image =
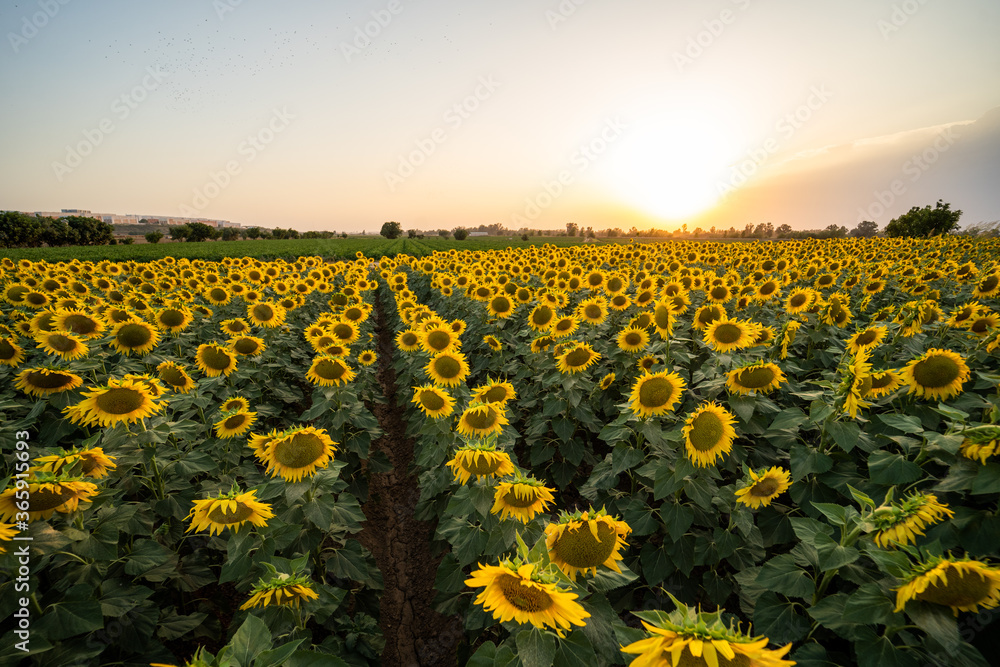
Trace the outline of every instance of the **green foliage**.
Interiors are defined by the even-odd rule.
[[[458,241],[464,241],[468,236],[468,230],[461,227],[453,229],[452,234],[453,238]]]
[[[402,234],[402,228],[400,222],[390,221],[384,223],[380,231],[380,235],[391,240],[399,238]]]
[[[889,237],[927,237],[948,234],[958,230],[962,210],[951,211],[951,204],[939,199],[933,209],[929,204],[922,208],[914,206],[906,213],[890,221],[886,227],[885,234]]]

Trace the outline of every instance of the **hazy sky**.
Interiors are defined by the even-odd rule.
[[[376,229],[388,219],[421,229],[500,222],[510,227],[619,226],[736,225],[767,220],[803,228],[816,226],[809,206],[823,204],[822,218],[852,226],[877,191],[890,185],[881,175],[831,199],[822,179],[812,179],[805,194],[801,172],[839,146],[867,146],[876,154],[899,137],[923,137],[916,150],[933,147],[939,128],[976,120],[1000,104],[1000,6],[996,0],[842,0],[833,4],[787,0],[641,1],[636,0],[284,2],[245,0],[154,2],[41,0],[2,3],[0,72],[7,91],[0,134],[0,208],[32,211],[80,208],[103,212],[202,216],[268,226],[355,231]],[[956,191],[955,206],[1000,219],[1000,197],[989,189]],[[931,178],[910,183],[877,220],[943,196],[922,186]]]

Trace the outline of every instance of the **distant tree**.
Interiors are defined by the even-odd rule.
[[[596,234],[593,228],[594,227],[587,227],[584,233],[584,235],[588,238],[596,238]]]
[[[394,239],[399,238],[402,234],[402,228],[400,222],[390,221],[383,224],[379,234],[388,239]]]
[[[447,230],[443,229],[439,229],[437,232],[439,236],[443,238],[447,238],[450,236],[450,232]]]
[[[526,242],[527,240],[528,242],[529,238],[527,234],[522,234],[521,236],[521,240]]]
[[[245,234],[247,238],[254,239],[258,239],[261,235],[261,231],[259,227],[250,227],[245,230]]]
[[[204,223],[196,222],[186,223],[190,230],[186,236],[186,240],[192,242],[200,242],[217,238],[219,234],[218,230]]]
[[[790,225],[786,224],[782,224],[776,229],[776,233],[779,238],[784,238],[789,236],[793,231]]]
[[[272,231],[265,229],[259,229],[259,238],[266,240],[269,240],[273,238]]]
[[[577,224],[572,222],[566,224],[566,235],[568,236],[575,237],[577,234],[579,228]]]
[[[878,232],[878,226],[877,222],[865,220],[858,223],[856,227],[849,232],[849,236],[855,238],[870,238],[875,236]]]
[[[109,243],[114,236],[114,226],[96,218],[84,216],[69,216],[64,219],[70,230],[69,242],[76,245],[104,245]]]
[[[930,237],[950,233],[959,229],[959,219],[962,214],[961,210],[951,211],[949,203],[945,203],[939,199],[933,209],[928,205],[922,208],[914,206],[906,213],[890,221],[884,230],[887,237]]]
[[[120,240],[121,243],[125,245],[130,245],[134,243],[134,238],[130,236],[126,236]]]
[[[416,238],[417,236],[417,231],[412,229],[408,230],[407,229],[407,234],[408,238]]]
[[[144,218],[143,218],[139,220],[139,224],[149,224],[149,223],[148,219]]]
[[[162,232],[158,230],[148,232],[144,235],[147,242],[153,244],[159,243],[159,242],[164,236]]]
[[[0,214],[0,247],[10,248],[19,247],[30,247],[40,245],[43,228],[41,218],[14,211],[6,211]]]
[[[240,236],[240,232],[238,229],[231,227],[226,227],[221,230],[221,236],[222,240],[227,241],[232,241],[237,240]]]
[[[465,240],[468,236],[468,230],[462,227],[458,227],[453,230],[452,234],[455,240]]]
[[[168,233],[174,241],[184,241],[191,232],[190,226],[186,224],[175,226],[168,227]]]
[[[349,237],[348,233],[346,231],[341,233],[341,237],[345,239]]]

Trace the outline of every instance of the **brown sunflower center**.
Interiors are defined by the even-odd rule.
[[[43,305],[48,302],[48,298],[43,294],[39,292],[30,292],[25,295],[24,300],[28,303],[35,306],[39,306]]]
[[[76,496],[76,491],[69,487],[58,484],[58,491],[54,491],[46,489],[40,489],[29,494],[29,512],[41,512],[55,509],[62,505],[69,500]]]
[[[970,331],[977,334],[983,334],[987,332],[991,328],[991,324],[989,318],[980,318],[972,323],[970,326]]]
[[[315,370],[316,375],[325,380],[336,380],[340,378],[344,375],[346,368],[343,364],[336,360],[323,359],[317,364]]]
[[[952,359],[943,355],[933,355],[917,363],[913,368],[913,376],[918,385],[928,388],[946,387],[959,378],[961,371],[957,363]]]
[[[676,390],[675,386],[667,379],[663,377],[654,377],[643,382],[639,390],[639,402],[643,407],[650,408],[658,408],[667,405],[671,400]]]
[[[463,458],[461,463],[463,469],[470,473],[479,476],[484,476],[496,472],[504,461],[504,459],[499,453],[491,452],[480,452],[474,451],[466,454]]]
[[[316,462],[322,455],[324,451],[324,442],[314,433],[299,433],[288,439],[283,440],[274,446],[273,455],[274,459],[283,466],[290,468],[300,468],[308,466]]]
[[[403,345],[408,347],[412,347],[418,343],[417,337],[415,333],[408,331],[403,334],[400,340]]]
[[[703,325],[708,325],[716,320],[721,318],[721,312],[716,308],[705,308],[700,314],[698,318]]]
[[[426,410],[435,411],[442,409],[446,403],[444,398],[435,391],[427,390],[423,390],[420,394],[419,399],[420,403]]]
[[[245,503],[237,501],[235,510],[230,510],[228,505],[224,505],[225,501],[221,501],[214,506],[212,510],[208,513],[208,518],[215,523],[226,524],[232,524],[242,522],[253,516],[254,510]]]
[[[478,409],[469,411],[464,415],[463,419],[466,424],[473,429],[478,430],[487,430],[493,428],[497,424],[498,418],[498,414],[494,408],[487,407],[484,409]]]
[[[74,379],[71,375],[60,373],[36,371],[32,371],[25,376],[26,383],[30,386],[39,389],[52,390],[71,385]]]
[[[441,351],[449,347],[452,341],[452,337],[448,332],[440,330],[435,330],[428,333],[426,340],[428,346],[435,350]]]
[[[982,602],[988,598],[994,585],[991,581],[977,572],[972,572],[951,567],[947,571],[947,583],[938,581],[929,585],[925,591],[916,595],[916,599],[936,604],[954,607],[966,607]]]
[[[458,359],[450,356],[444,356],[434,360],[433,368],[440,378],[451,379],[458,377],[461,372],[461,365]]]
[[[516,508],[527,508],[532,506],[538,501],[538,497],[534,487],[522,485],[514,485],[507,492],[503,498],[503,503],[508,506]],[[526,493],[519,495],[515,493],[515,489],[526,491]]]
[[[481,396],[484,401],[491,403],[505,401],[508,397],[508,392],[507,388],[501,385],[497,385],[492,387]]]
[[[203,363],[209,368],[220,371],[228,369],[233,363],[233,358],[224,350],[215,346],[210,346],[203,349],[201,356]]]
[[[96,331],[98,327],[97,322],[88,316],[80,314],[72,314],[65,318],[63,326],[70,331],[76,334],[88,335]]]
[[[1000,276],[994,275],[989,276],[982,280],[979,286],[979,290],[982,292],[988,292],[993,290],[997,288],[998,284],[1000,284]]]
[[[893,376],[887,372],[880,374],[871,376],[871,389],[880,389],[891,385],[893,381]]]
[[[777,288],[776,282],[768,281],[759,288],[758,293],[763,296],[767,296],[775,292]]]
[[[253,316],[259,321],[263,322],[267,322],[273,319],[275,315],[274,310],[269,304],[256,304],[252,309]]]
[[[184,322],[184,315],[181,311],[174,309],[169,309],[160,313],[158,318],[161,324],[167,327],[176,327],[181,326]]]
[[[737,380],[740,385],[749,389],[757,389],[765,387],[771,384],[775,378],[775,370],[768,366],[762,366],[744,370],[737,375]]]
[[[807,294],[803,293],[796,293],[790,297],[789,301],[789,305],[793,308],[799,308],[805,305],[809,298]]]
[[[234,415],[226,419],[222,426],[226,429],[231,430],[236,429],[244,425],[248,419],[248,415],[244,414],[237,414],[239,415]]]
[[[520,577],[504,573],[497,578],[497,584],[506,601],[519,610],[531,613],[545,611],[554,605],[554,601],[548,592],[543,589],[524,582]]]
[[[146,401],[146,395],[139,390],[126,387],[112,387],[96,397],[96,404],[101,412],[113,415],[122,415],[131,413],[142,408]]]
[[[333,335],[339,339],[344,341],[352,339],[354,337],[355,331],[352,325],[345,323],[339,323],[332,330]]]
[[[585,317],[589,319],[599,319],[603,314],[603,310],[599,305],[595,304],[589,304],[584,310]]]
[[[749,491],[749,495],[759,498],[767,498],[775,494],[779,487],[779,482],[773,478],[765,477],[754,484]]]
[[[614,527],[603,521],[596,521],[592,520],[575,529],[565,529],[554,542],[553,549],[556,555],[567,564],[575,568],[587,568],[596,567],[608,560],[614,552],[617,544],[617,532]],[[595,537],[587,523],[596,523],[597,537]]]
[[[47,345],[58,352],[70,352],[74,350],[78,347],[79,343],[75,340],[60,334],[53,334],[47,337]]]
[[[117,332],[116,337],[118,344],[126,348],[138,348],[148,344],[152,338],[152,332],[144,323],[129,323],[121,327]]]
[[[0,339],[0,360],[9,360],[14,358],[17,354],[16,348],[6,339]]]
[[[653,320],[657,328],[663,330],[668,330],[670,327],[670,311],[665,305],[660,305],[655,308],[653,316]]]
[[[625,335],[624,340],[625,344],[632,347],[640,345],[642,342],[642,336],[637,332],[630,332]]]
[[[564,363],[571,368],[577,368],[585,366],[590,361],[592,357],[591,351],[583,347],[578,347],[567,354],[564,358]]]
[[[355,307],[351,307],[344,312],[344,316],[348,319],[352,321],[358,321],[362,318],[364,313],[360,308]]]
[[[254,354],[259,350],[260,346],[257,342],[251,338],[241,338],[234,344],[233,348],[241,354],[248,355]]]
[[[714,330],[714,338],[716,342],[727,345],[739,341],[744,331],[737,325],[729,323],[722,323]]]
[[[710,296],[714,299],[723,300],[727,299],[729,295],[729,291],[727,287],[723,286],[717,286],[712,288],[710,292]]]
[[[212,288],[209,293],[210,298],[215,301],[225,301],[229,295],[224,289],[220,288]]]
[[[180,369],[172,367],[166,367],[158,373],[161,380],[174,387],[183,386],[186,384],[186,379],[183,372]]]
[[[501,313],[507,313],[511,308],[511,304],[508,298],[503,296],[499,296],[490,301],[494,311]]]
[[[868,329],[858,335],[855,342],[859,346],[866,346],[876,342],[878,335],[878,331],[873,329]]]
[[[693,447],[699,451],[705,452],[710,451],[718,445],[723,438],[724,432],[724,424],[717,414],[705,410],[692,421],[692,427],[688,435]]]
[[[573,320],[569,318],[564,318],[557,322],[555,326],[556,331],[562,332],[571,330],[573,325]]]
[[[623,295],[615,295],[611,300],[612,305],[616,307],[625,307],[628,302],[628,298]]]

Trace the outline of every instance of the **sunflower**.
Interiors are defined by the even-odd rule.
[[[41,397],[72,390],[82,385],[83,379],[79,376],[66,370],[53,367],[38,367],[22,370],[16,377],[15,387],[31,396]]]
[[[488,304],[488,311],[492,316],[500,318],[507,318],[512,315],[517,304],[509,297],[504,294],[498,294],[489,299]]]
[[[0,522],[0,553],[6,553],[6,549],[2,545],[3,542],[12,541],[19,531],[14,523],[8,523]]]
[[[977,612],[979,608],[992,609],[1000,605],[1000,568],[985,562],[968,558],[958,559],[950,555],[946,557],[935,556],[914,566],[902,577],[904,583],[896,589],[896,612],[902,611],[908,601],[915,600],[949,607],[957,617],[960,611]]]
[[[745,486],[734,493],[738,502],[756,510],[762,506],[767,506],[778,496],[790,488],[791,484],[790,473],[784,469],[777,466],[757,472],[751,469],[749,473],[750,479],[745,481]]]
[[[516,470],[510,457],[507,453],[497,450],[492,440],[486,442],[466,445],[457,450],[454,457],[445,464],[451,469],[456,480],[464,486],[473,475],[478,479],[485,477],[502,477],[515,474]]]
[[[112,338],[111,345],[118,351],[127,355],[134,353],[141,356],[147,354],[156,347],[160,339],[160,334],[155,328],[146,322],[135,320],[131,320],[115,325],[111,334]]]
[[[631,533],[631,529],[626,522],[608,516],[604,510],[595,511],[591,508],[590,512],[561,513],[558,522],[549,523],[545,528],[546,542],[550,561],[554,563],[575,582],[577,572],[596,574],[598,567],[602,565],[616,572],[622,572],[616,562],[623,560],[619,550],[626,546],[625,538]]]
[[[491,349],[494,351],[500,351],[502,348],[502,344],[492,335],[485,335],[483,338],[483,342]]]
[[[708,304],[701,307],[695,312],[693,320],[693,326],[699,331],[704,331],[714,322],[717,320],[727,319],[727,314],[725,309],[722,305],[716,304]]]
[[[14,519],[19,513],[28,512],[28,521],[51,518],[54,512],[67,514],[77,511],[80,501],[87,501],[98,493],[99,489],[96,484],[78,479],[64,476],[50,478],[46,476],[27,482],[27,510],[21,509],[18,505],[24,506],[24,489],[16,490],[12,487],[0,493],[0,519]]]
[[[257,337],[245,335],[231,337],[228,342],[228,348],[237,355],[253,357],[262,354],[266,349],[266,345],[263,339]]]
[[[733,426],[736,422],[731,413],[713,401],[702,405],[689,415],[682,429],[688,458],[697,466],[706,467],[713,464],[724,455],[730,452],[736,436]]]
[[[797,333],[801,326],[801,323],[793,320],[787,322],[782,330],[780,341],[780,348],[779,359],[787,359],[789,346],[793,344],[796,338]]]
[[[866,398],[876,398],[890,394],[898,389],[902,382],[901,376],[896,372],[892,370],[884,370],[886,371],[874,372],[871,375],[871,386],[868,391],[864,396]]]
[[[57,356],[67,361],[71,361],[86,356],[89,352],[89,346],[79,337],[73,334],[53,332],[55,333],[41,333],[35,337],[38,349],[43,349],[46,353]]]
[[[902,381],[909,386],[909,392],[928,400],[944,400],[962,393],[962,384],[970,378],[970,371],[962,356],[952,351],[932,348],[919,357],[909,362],[901,372]]]
[[[968,326],[969,332],[981,338],[983,338],[987,336],[1000,325],[1000,317],[996,313],[986,312],[973,320]]]
[[[251,330],[250,325],[242,318],[222,320],[219,326],[223,334],[230,335],[235,335],[247,333]]]
[[[279,475],[287,481],[296,482],[305,477],[310,477],[319,469],[326,468],[333,459],[336,443],[328,435],[325,430],[312,427],[298,427],[277,434],[266,443],[257,453],[258,458],[267,465],[267,471],[274,476]]]
[[[549,627],[561,634],[575,626],[583,626],[590,615],[576,600],[578,595],[562,588],[554,577],[535,571],[536,564],[502,561],[498,566],[478,564],[478,568],[465,581],[466,585],[475,588],[484,587],[474,601],[479,604],[497,620],[503,622],[513,621],[541,628]]]
[[[374,364],[377,360],[377,356],[375,352],[371,350],[364,350],[357,354],[357,362],[363,366],[370,366]]]
[[[1000,290],[1000,274],[993,273],[983,277],[977,284],[972,293],[973,298],[982,298],[995,296]]]
[[[560,372],[564,374],[572,374],[581,372],[585,370],[600,359],[601,355],[593,350],[590,345],[586,343],[579,342],[568,348],[557,358],[557,366]]]
[[[342,345],[348,346],[360,339],[360,327],[355,323],[344,320],[336,323],[329,329],[329,333]]]
[[[535,354],[537,354],[546,351],[554,342],[554,338],[546,335],[538,337],[532,340],[530,347],[530,351]]]
[[[247,317],[254,325],[269,328],[274,328],[279,326],[284,323],[286,315],[286,309],[275,303],[260,301],[247,305]]]
[[[432,355],[437,353],[454,349],[457,350],[460,346],[460,342],[458,337],[451,329],[449,325],[433,326],[429,329],[425,328],[420,339],[420,345],[424,351]]]
[[[678,374],[664,370],[654,374],[648,373],[638,378],[632,388],[630,399],[630,407],[632,411],[642,417],[647,417],[665,414],[670,411],[680,402],[686,383]]]
[[[104,427],[122,423],[130,424],[163,410],[164,404],[153,397],[152,393],[142,381],[131,379],[109,379],[108,384],[83,392],[83,399],[75,405],[66,407],[63,411],[73,423]]]
[[[555,338],[568,336],[575,332],[579,327],[579,322],[574,316],[563,316],[555,320],[549,330],[549,335]]]
[[[54,330],[71,333],[82,338],[89,339],[100,337],[106,328],[105,323],[99,318],[77,309],[61,309],[56,311],[56,315],[53,319]]]
[[[227,439],[242,435],[252,427],[257,417],[257,413],[248,411],[238,410],[234,411],[225,412],[220,420],[214,424],[216,436],[220,438]]]
[[[192,501],[193,505],[189,513],[185,518],[191,519],[191,524],[185,532],[209,530],[210,535],[221,534],[224,529],[230,529],[236,534],[246,521],[259,528],[267,526],[267,520],[274,517],[270,504],[257,501],[255,497],[256,490],[244,492],[234,488],[229,493],[219,493],[218,497]]]
[[[498,405],[489,403],[471,405],[465,409],[459,419],[456,431],[461,435],[484,438],[502,431],[503,426],[509,423],[504,413],[502,404]]]
[[[157,367],[158,376],[161,382],[165,383],[169,388],[178,393],[188,393],[195,385],[194,380],[189,376],[184,368],[175,362],[169,361],[165,361],[160,363]]]
[[[265,607],[273,605],[297,607],[303,602],[309,602],[319,599],[319,595],[313,590],[311,581],[305,576],[292,576],[285,574],[279,574],[269,581],[260,580],[253,588],[251,597],[239,609],[246,610],[256,607]]]
[[[213,305],[217,306],[226,304],[231,300],[232,296],[230,292],[224,287],[220,285],[215,285],[206,289],[202,295],[203,297]]]
[[[774,363],[760,361],[729,371],[726,384],[730,392],[741,394],[748,394],[755,391],[763,393],[769,392],[776,388],[786,379],[780,368]]]
[[[482,403],[495,403],[504,404],[516,397],[515,389],[512,383],[505,381],[490,379],[487,384],[479,386],[472,390],[472,400]]]
[[[97,479],[108,476],[109,472],[117,467],[114,461],[117,457],[105,455],[102,447],[97,447],[88,449],[76,448],[64,452],[60,455],[48,455],[36,458],[37,471],[59,475],[65,473],[72,475],[78,474],[87,477]]]
[[[339,386],[343,381],[344,385],[354,380],[356,373],[340,358],[325,353],[314,358],[310,367],[306,374],[306,378],[312,383],[319,386]]]
[[[199,370],[209,377],[217,377],[223,374],[227,377],[237,370],[237,357],[230,349],[215,343],[202,343],[196,350],[196,363]]]
[[[940,522],[945,517],[952,517],[955,513],[948,506],[939,502],[934,494],[914,493],[902,500],[876,508],[871,517],[871,522],[877,533],[874,537],[875,543],[882,548],[894,548],[898,545],[907,545],[915,542],[917,536],[923,536],[923,529],[930,525]]]
[[[817,294],[811,289],[807,288],[801,288],[791,291],[785,300],[784,305],[786,312],[790,315],[798,314],[806,311],[815,302]]]
[[[406,352],[410,352],[418,350],[421,348],[421,335],[412,330],[403,330],[398,333],[395,339],[395,343],[400,350]]]
[[[766,637],[754,637],[743,634],[739,629],[722,622],[722,610],[711,613],[695,611],[670,596],[677,608],[669,614],[663,611],[635,612],[650,635],[621,648],[622,652],[639,656],[630,663],[630,667],[700,667],[791,667],[796,662],[783,659],[793,645],[789,644],[774,651],[766,648],[770,640]]]
[[[620,332],[617,337],[617,344],[620,349],[630,353],[634,353],[642,350],[649,344],[650,336],[647,330],[639,327],[627,327]]]
[[[615,382],[616,378],[616,374],[612,372],[605,375],[601,380],[599,384],[599,388],[603,391],[605,391]]]
[[[414,391],[414,395],[411,401],[419,407],[427,417],[435,418],[435,419],[451,415],[454,409],[455,400],[446,391],[433,385],[426,385],[418,387],[413,387]]]
[[[536,331],[546,331],[550,329],[556,318],[556,312],[551,305],[543,304],[538,304],[533,308],[528,317],[528,323],[531,328]]]
[[[965,457],[972,460],[979,460],[984,466],[989,458],[1000,453],[1000,427],[992,425],[986,425],[963,430],[965,437],[959,451]]]
[[[600,324],[608,317],[608,310],[606,301],[601,297],[594,297],[581,301],[576,310],[576,316],[591,325],[595,326]]]
[[[871,326],[859,331],[851,336],[848,340],[846,344],[847,349],[852,355],[856,355],[862,349],[870,350],[880,345],[887,333],[886,327],[882,326]]]
[[[542,482],[530,477],[526,478],[519,475],[512,481],[500,482],[497,487],[494,494],[494,503],[491,509],[492,514],[499,513],[502,520],[511,517],[528,524],[538,513],[545,511],[550,503],[554,501],[552,493],[553,489],[546,487]]]
[[[723,353],[747,348],[755,344],[756,339],[762,328],[758,325],[751,322],[742,321],[736,318],[715,319],[706,329],[703,340],[707,345],[716,351]]]
[[[456,351],[444,351],[432,356],[425,368],[425,372],[435,384],[452,387],[461,384],[469,373],[469,367],[463,354]]]
[[[194,318],[190,310],[185,307],[170,307],[157,310],[154,312],[153,321],[158,328],[169,331],[172,333],[178,333],[188,327]]]

